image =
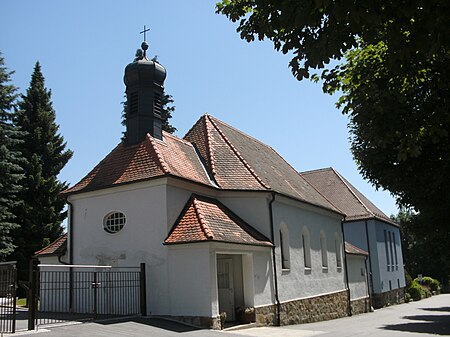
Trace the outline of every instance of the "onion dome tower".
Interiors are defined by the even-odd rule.
[[[164,81],[166,77],[166,71],[164,67],[156,61],[147,59],[147,53],[148,45],[144,37],[144,41],[141,45],[142,51],[141,56],[136,57],[135,61],[127,65],[125,69],[124,80],[126,87],[127,104],[126,115],[126,124],[125,145],[133,145],[143,141],[148,133],[155,138],[162,140],[162,119],[161,115],[162,105],[162,100],[164,89]]]

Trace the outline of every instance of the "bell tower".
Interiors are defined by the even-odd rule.
[[[144,25],[144,41],[141,45],[142,54],[125,67],[124,81],[126,88],[127,105],[126,112],[126,124],[125,145],[133,145],[143,141],[148,133],[155,138],[162,140],[162,119],[161,115],[162,109],[162,101],[164,90],[164,81],[166,77],[166,71],[164,67],[156,61],[148,59],[147,52],[149,46],[145,39],[146,30]]]

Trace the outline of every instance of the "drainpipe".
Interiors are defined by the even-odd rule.
[[[280,326],[280,315],[281,305],[279,299],[278,287],[277,274],[276,262],[275,245],[274,223],[273,214],[273,203],[275,200],[275,196],[276,196],[274,192],[271,192],[272,198],[269,203],[270,222],[271,232],[271,237],[273,245],[272,250],[273,268],[274,276],[275,298],[277,310],[277,325]]]
[[[66,199],[66,201],[69,207],[69,215],[68,238],[69,258],[69,265],[73,265],[73,204]],[[69,312],[73,312],[73,298],[74,280],[73,269],[71,266],[69,269]]]
[[[343,240],[344,255],[345,273],[345,280],[348,297],[348,316],[352,316],[351,300],[350,295],[350,291],[349,284],[347,258],[345,250],[345,240],[344,223],[345,222],[341,221],[341,229]]]
[[[368,230],[368,223],[366,219],[365,221],[365,229],[366,235],[367,247],[369,255],[367,261],[368,261],[370,277],[370,283],[368,284],[369,292],[369,303],[371,309],[373,307],[372,302],[373,298],[373,282],[372,265],[371,260],[372,262],[371,255],[370,244]]]

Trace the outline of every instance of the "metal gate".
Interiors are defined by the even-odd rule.
[[[73,321],[79,321],[94,320],[121,316],[146,315],[145,270],[145,264],[142,263],[140,267],[129,267],[113,268],[109,266],[61,265],[40,265],[34,264],[30,273],[31,277],[30,298],[28,329],[33,330],[36,326]]]
[[[17,272],[15,262],[4,262],[0,264],[0,333],[14,333],[16,328],[16,305],[15,301],[16,297],[17,279]]]

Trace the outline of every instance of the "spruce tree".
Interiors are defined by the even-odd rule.
[[[59,181],[57,176],[72,156],[72,152],[66,149],[66,143],[58,131],[59,126],[55,123],[55,112],[52,106],[50,90],[46,89],[44,77],[39,62],[37,62],[34,69],[29,87],[19,102],[16,123],[26,134],[24,141],[20,146],[21,151],[27,162],[24,166],[24,190],[21,196],[23,204],[16,209],[16,215],[21,227],[14,231],[17,248],[14,254],[19,263],[19,268],[26,268],[29,259],[33,256],[34,252],[42,248],[60,236],[63,230],[61,223],[67,215],[64,211],[65,201],[60,192],[67,188],[68,184]]]
[[[10,84],[12,72],[7,69],[4,64],[4,59],[0,52],[0,262],[4,262],[13,251],[15,247],[12,240],[11,231],[18,227],[13,211],[14,207],[17,207],[19,202],[18,195],[22,188],[21,184],[22,174],[22,170],[21,166],[23,160],[17,147],[20,142],[21,134],[12,121],[17,94],[16,93],[17,89],[14,85]]]

